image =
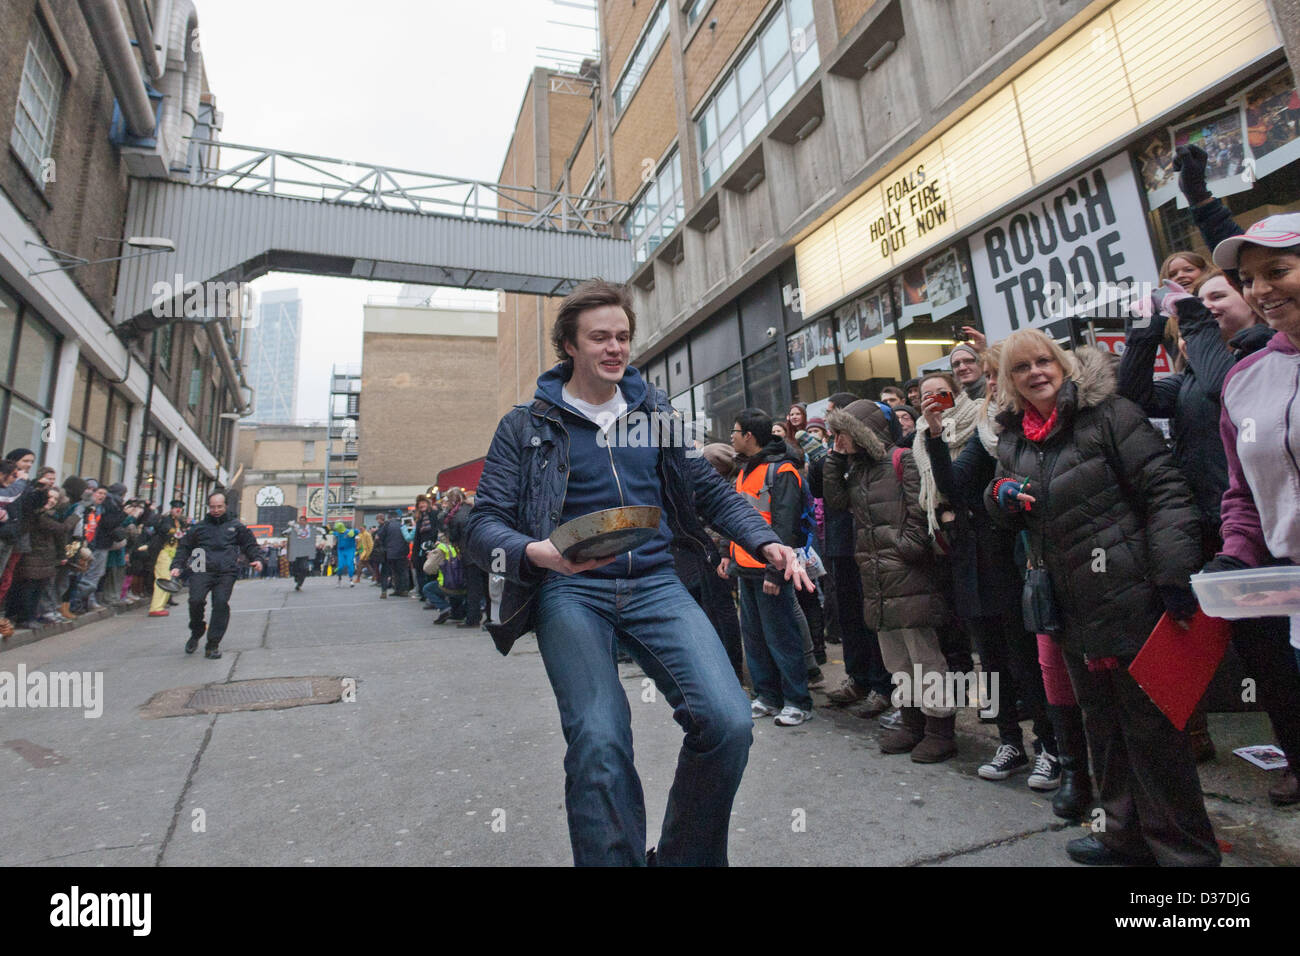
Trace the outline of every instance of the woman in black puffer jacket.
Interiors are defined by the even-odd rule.
[[[942,680],[947,668],[937,631],[949,621],[928,528],[926,512],[919,502],[920,476],[909,450],[900,457],[901,483],[893,464],[893,438],[889,423],[877,402],[860,400],[828,414],[827,425],[836,434],[835,451],[828,454],[823,472],[825,501],[830,507],[852,511],[856,529],[855,555],[861,575],[865,624],[877,633],[884,664],[896,680],[904,676],[913,700],[901,699],[902,726],[881,736],[882,753],[911,752],[914,761],[926,763],[944,761],[955,754],[955,707],[943,700],[944,706],[916,705],[923,688],[915,686],[915,668],[920,666],[924,681]]]
[[[1038,330],[1019,330],[1004,341],[999,378],[1004,402],[1012,406],[999,415],[998,471],[985,499],[990,513],[1027,528],[1034,565],[1047,568],[1061,627],[1057,635],[1084,717],[1105,816],[1105,830],[1070,842],[1066,850],[1077,862],[1099,864],[1217,865],[1221,857],[1204,805],[1192,756],[1186,742],[1130,675],[1127,668],[1164,612],[1183,622],[1197,610],[1188,577],[1200,566],[1200,521],[1187,483],[1138,405],[1118,396],[1110,358],[1087,347],[1069,356]]]

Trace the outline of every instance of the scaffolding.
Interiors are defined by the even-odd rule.
[[[354,517],[357,476],[357,425],[361,384],[361,368],[358,363],[331,366],[328,405],[327,438],[322,509],[323,523],[328,528],[335,520],[343,520],[350,525]],[[338,482],[338,496],[331,496],[331,480]]]

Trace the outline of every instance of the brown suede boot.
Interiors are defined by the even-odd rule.
[[[58,607],[58,613],[69,620],[76,619],[79,615],[71,611],[69,602],[65,601]]]
[[[911,752],[911,760],[920,763],[938,763],[948,759],[958,753],[954,738],[955,730],[955,715],[944,718],[925,716],[925,731],[923,739]]]
[[[881,752],[885,754],[898,754],[910,752],[922,741],[925,733],[926,719],[918,707],[902,707],[900,711],[902,726],[884,732],[880,738]]]

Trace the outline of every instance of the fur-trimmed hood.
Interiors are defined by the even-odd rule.
[[[862,453],[877,461],[887,458],[893,443],[889,423],[878,404],[870,400],[860,399],[842,409],[836,408],[829,413],[826,419],[828,428],[835,432],[844,432],[851,437]]]

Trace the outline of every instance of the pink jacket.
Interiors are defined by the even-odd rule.
[[[1229,485],[1221,500],[1223,552],[1257,568],[1275,557],[1300,563],[1300,353],[1283,332],[1277,332],[1266,346],[1233,366],[1223,382],[1220,427],[1228,465]]]

